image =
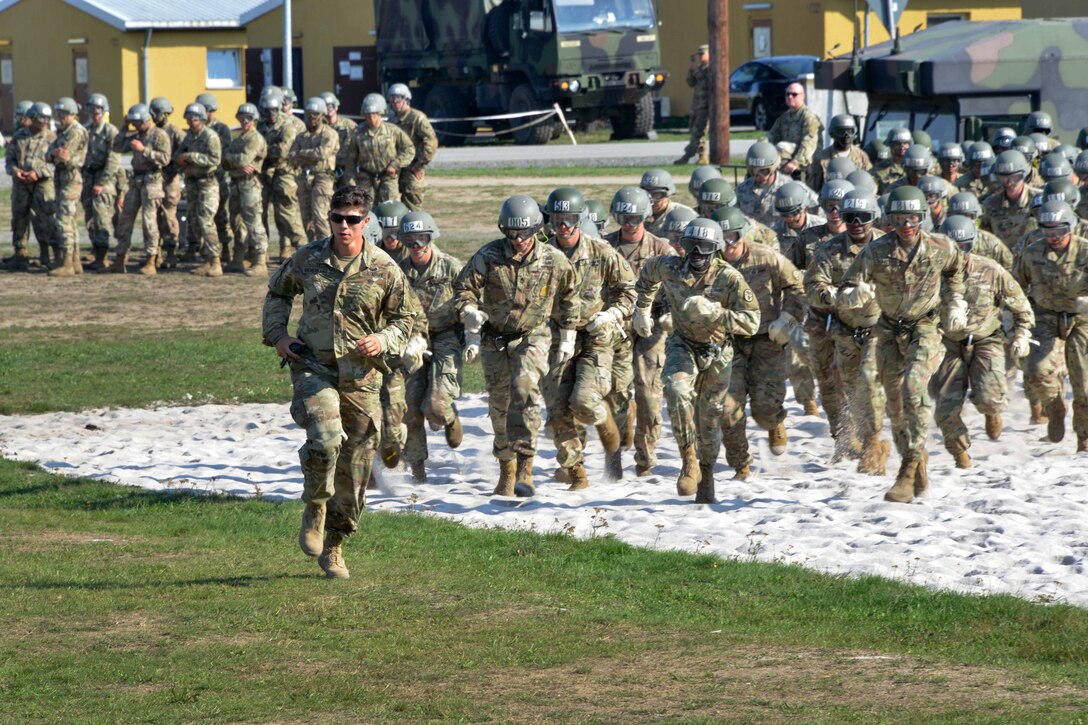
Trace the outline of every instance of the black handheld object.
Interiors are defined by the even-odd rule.
[[[307,351],[307,347],[304,344],[297,342],[289,344],[289,351],[295,354],[301,356]],[[282,357],[280,365],[281,369],[287,365],[289,358],[287,357]]]

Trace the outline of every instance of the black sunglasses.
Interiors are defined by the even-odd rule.
[[[329,221],[334,224],[346,223],[350,226],[356,226],[362,223],[365,217],[361,215],[346,215],[336,212],[330,212],[329,217]]]

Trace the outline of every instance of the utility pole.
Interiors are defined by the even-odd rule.
[[[284,0],[283,5],[283,87],[293,88],[292,17],[292,4],[291,0]]]
[[[709,89],[710,93],[710,149],[709,158],[712,163],[721,165],[729,163],[730,149],[729,43],[728,0],[708,0],[708,20],[710,55]]]

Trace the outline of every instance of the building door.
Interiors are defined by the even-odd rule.
[[[763,58],[773,56],[772,47],[772,25],[771,20],[752,20],[752,58]]]
[[[89,64],[87,51],[80,49],[73,49],[72,53],[73,59],[73,97],[77,104],[81,106],[87,102],[89,94]]]
[[[283,48],[246,48],[245,53],[246,102],[257,104],[261,90],[267,85],[283,86]],[[302,49],[295,46],[292,50],[292,74],[293,88],[300,100],[299,107],[304,106],[304,99],[302,81]]]
[[[13,69],[12,54],[8,52],[0,52],[0,130],[7,134],[14,133],[14,108],[15,104],[13,84]]]
[[[334,92],[341,103],[341,110],[347,115],[356,115],[360,114],[364,96],[370,93],[380,93],[382,89],[377,70],[377,54],[375,46],[333,47],[334,80]]]

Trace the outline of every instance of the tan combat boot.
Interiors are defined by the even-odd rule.
[[[864,447],[857,467],[857,471],[864,474],[878,476],[886,476],[886,465],[891,446],[889,442],[881,439],[879,434],[874,434]]]
[[[819,416],[820,412],[817,403],[813,400],[809,400],[804,405],[804,414],[808,416]]]
[[[245,272],[247,268],[245,264],[245,243],[235,242],[232,255],[231,255],[228,263],[226,259],[227,245],[223,246],[225,266],[224,271],[228,273],[237,273],[241,274]]]
[[[710,163],[707,152],[703,151],[699,156],[696,162],[699,165],[706,165]]]
[[[267,257],[265,253],[258,253],[258,254],[252,266],[244,271],[245,276],[250,277],[260,277],[265,278],[268,276],[267,263]]]
[[[350,577],[350,573],[343,558],[342,549],[343,535],[331,532],[327,535],[323,551],[318,558],[319,566],[324,570],[327,579],[346,579]]]
[[[750,470],[750,466],[749,462],[734,468],[735,473],[733,478],[736,480],[745,481],[749,479],[751,474]]]
[[[1047,439],[1053,443],[1057,443],[1063,440],[1065,433],[1065,421],[1066,407],[1063,399],[1059,397],[1051,400],[1046,409],[1047,423]]]
[[[717,503],[715,496],[715,486],[713,478],[713,465],[700,463],[700,479],[698,485],[695,499],[695,503],[699,503],[710,504]]]
[[[967,469],[971,468],[972,464],[971,458],[966,450],[954,453],[955,464],[956,468],[963,469]]]
[[[306,555],[314,557],[320,556],[323,550],[324,534],[324,526],[326,510],[325,503],[319,504],[306,504],[302,516],[302,522],[299,535],[299,544],[301,549]]]
[[[410,463],[411,474],[414,482],[419,483],[423,483],[427,481],[427,477],[425,463],[424,461],[415,461]]]
[[[610,410],[604,405],[604,420],[595,426],[599,438],[606,453],[612,453],[619,451],[622,443],[619,431]]]
[[[787,447],[788,439],[784,422],[781,422],[768,432],[769,440],[770,450],[773,455],[781,455],[786,451]]]
[[[677,480],[677,494],[681,496],[688,496],[696,493],[698,484],[700,479],[700,470],[697,458],[694,444],[685,446],[681,449],[682,463],[682,467],[681,472]]]
[[[583,464],[577,464],[569,470],[571,482],[567,490],[572,491],[584,489],[588,488],[590,484]]]
[[[147,257],[143,265],[138,269],[138,273],[147,276],[152,276],[157,274],[157,260],[158,254],[154,255],[151,255]]]
[[[66,248],[60,250],[57,255],[58,259],[56,266],[48,271],[48,276],[53,277],[70,277],[75,275],[72,263],[72,255],[68,249]]]
[[[985,429],[988,436],[991,440],[998,440],[1003,430],[1003,421],[1000,413],[994,414],[985,414]]]
[[[127,273],[127,261],[128,257],[127,252],[123,254],[116,254],[112,263],[108,268],[103,268],[99,273],[108,273],[123,274]]]
[[[496,487],[493,492],[493,495],[504,496],[514,496],[514,485],[516,473],[516,462],[513,460],[499,460],[500,472],[499,480]]]
[[[904,459],[902,463],[894,485],[884,494],[884,500],[890,502],[909,503],[914,499],[915,480],[917,475],[918,461],[910,459]]]
[[[459,447],[463,440],[463,427],[456,410],[454,408],[452,421],[447,422],[444,427],[444,433],[446,442],[449,447],[454,449]]]
[[[1032,403],[1030,406],[1030,424],[1035,425],[1041,425],[1047,423],[1047,418],[1043,411],[1043,407],[1041,403]]]
[[[202,276],[211,277],[220,277],[224,275],[219,256],[215,255],[216,256],[209,256],[207,262],[207,269]]]
[[[75,275],[82,275],[84,271],[81,255],[77,244],[75,247],[74,252],[70,253],[72,270]]]
[[[554,475],[555,482],[562,484],[572,484],[572,479],[570,470],[560,466],[556,468]]]
[[[519,497],[532,497],[535,493],[535,488],[532,471],[534,455],[517,454],[514,494]]]
[[[920,458],[917,465],[914,486],[914,496],[921,496],[927,489],[929,484],[928,473],[928,451],[922,450]]]

